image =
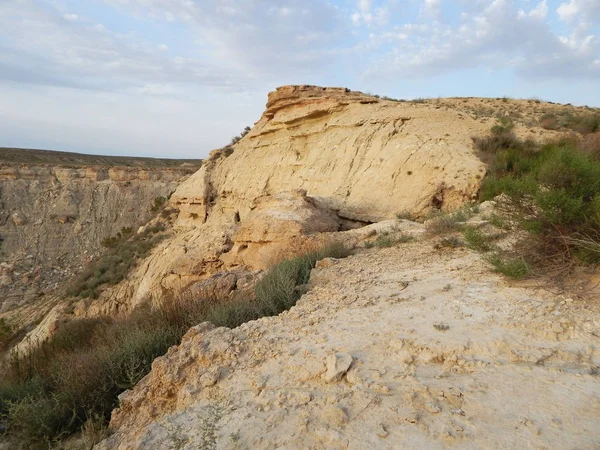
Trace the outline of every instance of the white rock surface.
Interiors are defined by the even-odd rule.
[[[594,449],[600,447],[600,352],[600,304],[592,299],[575,298],[570,302],[545,290],[511,285],[491,271],[481,256],[465,249],[435,250],[431,241],[400,244],[395,248],[369,250],[313,272],[313,287],[292,309],[276,317],[259,319],[232,330],[202,325],[191,330],[180,344],[154,363],[152,372],[135,388],[122,397],[121,408],[114,412],[111,424],[115,434],[96,448],[101,450],[120,449],[170,448],[177,443],[181,449],[213,448],[284,449],[328,448],[335,449],[449,449]],[[348,372],[337,382],[327,382],[324,373],[342,373],[348,364]],[[214,384],[202,381],[217,370],[219,375]],[[433,326],[440,323],[449,325],[445,331]]]

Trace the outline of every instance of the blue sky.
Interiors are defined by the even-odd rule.
[[[600,0],[139,0],[0,0],[0,146],[46,148],[93,153],[172,157],[204,157],[261,116],[268,92],[283,84],[311,84],[341,86],[398,98],[472,96],[538,98],[558,102],[600,107]]]

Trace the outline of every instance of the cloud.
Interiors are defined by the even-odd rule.
[[[165,95],[171,95],[176,91],[172,85],[168,85],[149,83],[138,89],[139,92],[143,94],[160,96]]]
[[[110,4],[149,20],[164,18],[187,25],[196,42],[203,42],[204,56],[216,67],[227,66],[228,70],[258,79],[320,71],[331,62],[331,54],[340,44],[345,35],[345,28],[348,22],[339,8],[329,3],[318,0],[283,0],[276,2],[269,0],[250,0],[242,2],[227,0],[216,2],[212,0],[104,0]],[[367,8],[370,0],[362,0]]]
[[[529,13],[525,13],[524,9],[519,10],[519,19],[527,16],[534,19],[541,20],[545,19],[548,14],[548,10],[547,1],[543,0],[533,9]]]
[[[347,25],[338,8],[316,0],[309,0],[299,3],[293,0],[284,0],[275,5],[269,0],[253,0],[241,3],[225,0],[220,2],[181,0],[105,0],[110,4],[121,9],[135,30],[136,21],[149,26],[160,22],[185,24],[185,44],[172,47],[135,32],[122,33],[94,20],[72,12],[64,12],[52,3],[41,0],[8,0],[0,3],[0,21],[10,52],[0,54],[0,79],[20,79],[26,83],[47,83],[94,89],[127,89],[149,85],[184,84],[207,86],[225,90],[245,90],[260,86],[272,86],[283,79],[297,77],[299,83],[310,75],[324,70],[332,61],[331,56],[343,35],[341,29]],[[37,75],[21,77],[17,74],[35,66]]]
[[[0,0],[0,87],[4,95],[0,108],[4,122],[14,124],[4,130],[20,129],[23,142],[42,146],[26,139],[32,124],[45,132],[38,135],[49,141],[65,134],[65,149],[86,148],[85,133],[73,138],[72,123],[82,130],[89,129],[91,139],[105,147],[117,148],[119,139],[140,149],[158,152],[172,140],[192,152],[199,133],[202,141],[220,145],[260,115],[267,91],[283,83],[339,85],[374,91],[387,86],[421,86],[420,96],[435,88],[435,94],[456,93],[456,74],[471,76],[484,69],[491,77],[480,93],[492,92],[509,78],[508,90],[517,85],[536,88],[542,85],[568,101],[596,101],[576,91],[591,92],[600,75],[600,44],[597,37],[600,23],[600,0],[167,0],[93,0],[94,7],[78,0]],[[252,97],[252,103],[242,104],[245,97]],[[473,87],[458,86],[466,93]],[[15,94],[7,101],[8,92]]]
[[[560,36],[545,22],[548,12],[546,0],[541,2],[528,12],[516,7],[515,2],[507,0],[495,0],[488,3],[479,11],[472,15],[464,14],[460,25],[434,21],[404,24],[396,30],[408,38],[391,42],[380,39],[393,49],[381,54],[375,64],[363,74],[367,79],[434,76],[458,70],[483,67],[492,70],[511,70],[523,77],[543,79],[558,78],[582,79],[600,77],[597,61],[600,56],[600,50],[597,40],[583,24],[573,27],[569,36]]]
[[[356,26],[359,25],[364,24],[368,26],[377,26],[379,27],[384,26],[389,22],[390,16],[390,12],[388,6],[380,6],[373,8],[373,0],[358,0],[356,5],[357,9],[352,13],[351,18],[352,23]]]
[[[597,0],[568,0],[570,1],[561,3],[557,9],[557,13],[561,20],[570,23],[578,19],[586,23],[600,21],[600,2]]]
[[[442,0],[424,0],[422,8],[422,14],[435,18],[438,18],[441,13],[442,4]]]

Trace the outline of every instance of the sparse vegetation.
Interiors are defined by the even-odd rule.
[[[512,279],[519,280],[524,278],[531,273],[531,267],[525,260],[523,257],[503,257],[497,254],[493,254],[489,259],[489,261],[493,266],[496,271]]]
[[[443,237],[435,246],[435,248],[457,248],[463,246],[463,242],[460,239],[460,238],[455,235],[450,235],[452,236]]]
[[[571,130],[585,135],[598,132],[600,131],[600,114],[596,113],[591,113],[575,115],[568,111],[560,113],[550,112],[543,114],[540,118],[539,125],[543,128],[550,130]]]
[[[0,350],[4,348],[7,345],[13,334],[13,332],[12,328],[9,323],[5,318],[0,318]]]
[[[526,245],[522,246],[522,259],[514,261],[496,260],[495,265],[499,271],[513,273],[518,277],[530,272],[529,265],[571,264],[574,258],[584,263],[595,264],[600,263],[600,161],[588,151],[584,151],[576,140],[564,139],[544,145],[535,145],[517,140],[507,145],[489,145],[479,149],[488,153],[489,163],[488,175],[483,181],[480,194],[481,200],[489,200],[503,193],[502,202],[504,215],[529,233]],[[490,140],[500,139],[497,134],[492,134]]]
[[[342,244],[333,244],[322,249],[275,265],[256,285],[254,298],[240,299],[197,299],[187,296],[165,299],[161,307],[154,310],[140,310],[124,321],[110,318],[78,319],[62,324],[50,340],[40,344],[23,359],[12,357],[6,376],[0,380],[0,415],[7,419],[9,436],[15,439],[25,448],[50,448],[59,440],[83,428],[85,438],[93,441],[104,434],[104,427],[112,409],[118,404],[118,394],[134,386],[149,370],[153,360],[179,341],[190,326],[207,321],[219,326],[235,327],[245,322],[265,316],[276,315],[294,305],[300,296],[297,286],[306,284],[317,260],[326,257],[343,258],[350,253]]]
[[[434,217],[426,222],[425,225],[427,234],[431,236],[447,234],[459,230],[462,226],[461,222],[466,220],[462,212],[456,212],[458,213],[442,214]]]
[[[396,218],[399,220],[404,220],[415,221],[416,218],[413,213],[407,210],[403,210],[405,211],[401,211],[396,214]]]
[[[76,297],[88,297],[97,298],[103,287],[117,284],[123,280],[139,259],[143,258],[162,240],[164,236],[157,234],[165,230],[163,223],[159,223],[146,228],[144,232],[132,236],[132,229],[127,227],[122,229],[117,235],[103,240],[102,244],[108,250],[89,265],[81,274],[76,277],[66,292],[70,295]]]
[[[504,230],[510,230],[512,227],[509,220],[499,215],[494,213],[490,215],[487,219],[491,225],[492,225],[497,228]]]
[[[468,247],[472,249],[477,251],[486,252],[490,251],[493,247],[490,243],[490,238],[484,234],[481,230],[473,227],[467,227],[463,232],[463,236],[466,242]]]
[[[251,127],[247,126],[246,126],[239,135],[235,136],[232,138],[230,143],[229,146],[232,146],[236,144],[251,131]]]
[[[150,209],[153,212],[157,212],[163,208],[167,201],[167,198],[163,196],[160,196],[155,198],[152,205]]]
[[[112,167],[132,167],[155,168],[175,168],[191,173],[195,172],[202,164],[202,160],[198,159],[174,159],[122,156],[92,155],[59,151],[53,150],[42,150],[0,147],[0,161],[8,163],[24,163],[34,165],[57,165],[71,167],[93,166]]]
[[[413,237],[409,235],[404,233],[399,233],[385,232],[378,235],[378,236],[374,241],[370,241],[365,243],[365,248],[370,248],[377,247],[382,248],[391,247],[397,244],[402,243],[406,243],[412,241]]]
[[[579,148],[583,153],[588,155],[592,160],[596,161],[600,161],[600,131],[592,134],[587,135],[579,144]]]

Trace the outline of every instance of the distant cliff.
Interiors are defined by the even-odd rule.
[[[5,312],[44,296],[73,275],[99,253],[102,240],[117,233],[123,228],[142,224],[155,214],[151,209],[155,198],[169,196],[185,178],[198,169],[200,161],[157,160],[145,158],[105,157],[58,152],[12,149],[0,149],[0,312]]]

